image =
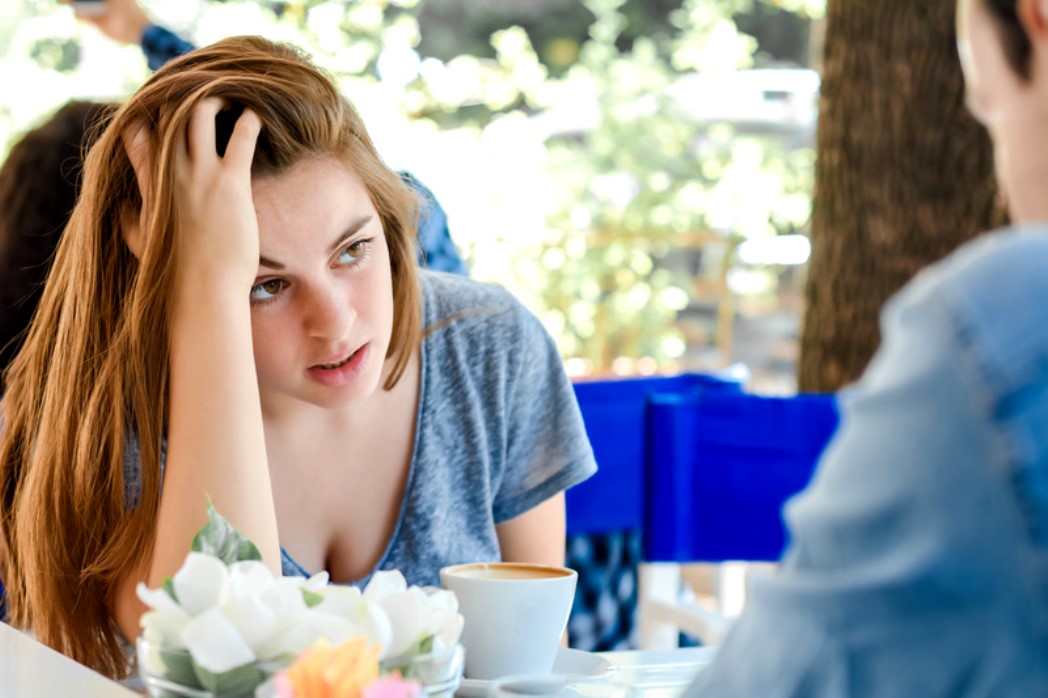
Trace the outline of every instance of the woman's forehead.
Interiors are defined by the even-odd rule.
[[[259,234],[263,242],[305,244],[315,240],[324,241],[346,229],[362,218],[378,216],[364,183],[354,170],[338,159],[325,157],[301,161],[284,173],[255,178],[252,183],[252,192],[259,223]]]

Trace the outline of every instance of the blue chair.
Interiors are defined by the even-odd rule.
[[[718,578],[718,607],[711,609],[681,601],[681,563],[779,560],[787,544],[782,512],[784,503],[807,485],[819,457],[837,427],[838,417],[835,395],[802,394],[791,397],[767,397],[740,392],[706,391],[692,395],[653,394],[648,415],[649,448],[646,472],[642,564],[639,576],[638,608],[641,648],[656,648],[676,644],[679,629],[714,644],[724,635],[745,591],[740,588],[731,604],[724,599],[725,577]]]
[[[705,374],[690,373],[677,375],[574,382],[574,389],[599,470],[592,478],[567,491],[566,497],[568,517],[567,528],[569,535],[640,530],[644,523],[644,497],[645,467],[648,445],[647,412],[649,404],[655,395],[678,396],[683,399],[714,392],[741,393],[739,382]]]
[[[631,648],[637,599],[637,567],[641,560],[641,536],[645,513],[646,454],[648,450],[647,413],[651,397],[656,394],[694,395],[708,391],[740,391],[739,382],[702,374],[684,374],[673,376],[581,381],[574,384],[583,419],[599,466],[598,474],[567,492],[567,564],[580,572],[569,630],[572,647],[593,651],[605,651]]]
[[[781,513],[783,503],[808,484],[813,468],[837,426],[838,418],[835,396],[826,394],[802,394],[791,397],[772,397],[720,391],[690,395],[656,394],[652,398],[649,416],[650,445],[643,552],[647,561],[778,561],[787,543]]]

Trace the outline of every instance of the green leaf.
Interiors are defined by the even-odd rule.
[[[169,576],[164,578],[163,583],[163,588],[166,593],[177,603],[179,603],[173,583],[173,578]]]
[[[157,650],[165,668],[163,678],[174,683],[192,688],[204,688],[198,678],[195,669],[195,665],[190,654],[185,649],[166,649],[161,647]]]
[[[321,594],[307,590],[303,588],[302,591],[303,600],[308,608],[312,608],[323,602],[324,598]]]
[[[217,695],[224,696],[253,696],[255,688],[268,678],[267,674],[254,664],[241,666],[220,674],[215,674],[195,664],[193,665],[200,685],[207,690]]]
[[[429,653],[433,651],[434,635],[429,635],[420,641],[419,646],[419,654],[425,654]]]
[[[191,546],[192,551],[211,555],[228,564],[240,561],[251,560],[261,560],[262,556],[255,544],[237,530],[229,521],[219,514],[208,497],[207,505],[208,509],[209,521],[194,537]]]

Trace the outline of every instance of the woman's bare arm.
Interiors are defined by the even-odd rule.
[[[565,557],[566,519],[564,493],[558,493],[525,513],[499,525],[496,528],[503,560],[510,562],[527,562],[546,565],[563,566]]]
[[[266,455],[260,400],[253,357],[249,293],[258,269],[258,231],[251,193],[250,166],[260,125],[257,116],[247,111],[239,118],[224,157],[218,157],[215,146],[215,117],[222,104],[209,98],[196,107],[190,123],[188,145],[181,138],[178,155],[177,200],[180,222],[177,245],[178,268],[171,321],[170,414],[166,463],[153,556],[139,571],[121,582],[116,589],[114,609],[118,625],[129,639],[137,635],[139,618],[144,609],[133,593],[138,580],[157,587],[181,566],[195,532],[207,522],[206,497],[235,526],[257,544],[269,569],[280,574],[280,555],[275,512]],[[129,240],[129,246],[144,248],[140,241]]]

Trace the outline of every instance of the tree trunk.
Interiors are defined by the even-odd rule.
[[[989,137],[965,109],[963,82],[956,49],[955,0],[828,0],[824,49],[812,225],[812,253],[806,292],[807,308],[802,335],[798,382],[801,391],[831,392],[859,378],[879,344],[878,314],[884,302],[920,269],[937,260],[982,231],[1005,222],[993,174],[993,157]]]

